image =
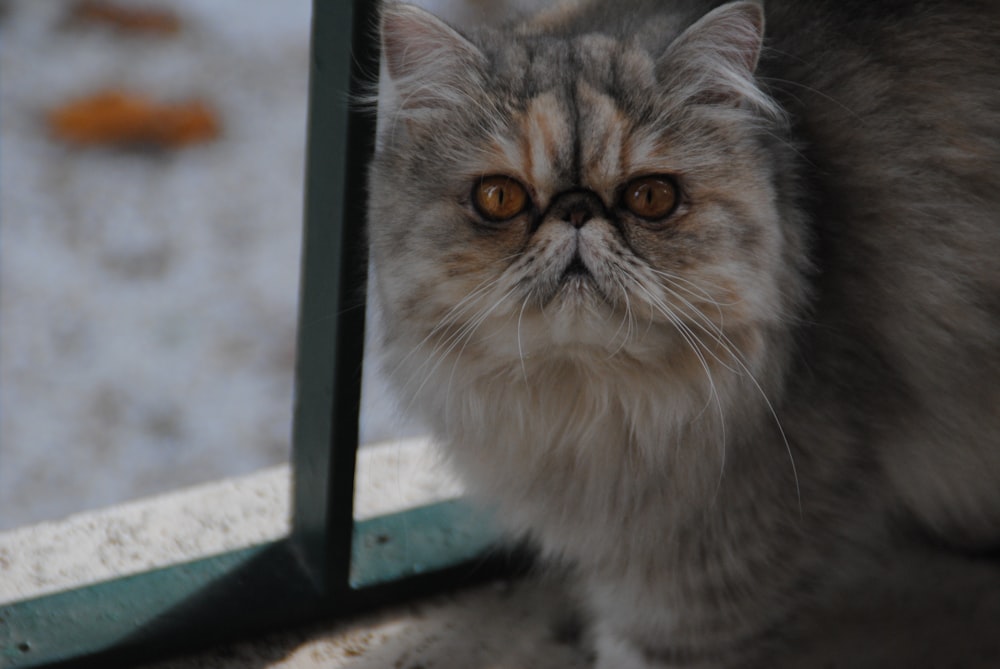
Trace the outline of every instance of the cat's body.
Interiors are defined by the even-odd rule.
[[[371,185],[370,233],[376,295],[385,329],[384,363],[402,398],[431,424],[458,470],[514,532],[527,532],[547,554],[575,565],[594,616],[599,667],[746,666],[758,660],[800,607],[875,555],[897,530],[917,528],[948,544],[979,550],[1000,544],[1000,150],[1000,11],[983,2],[768,2],[764,14],[752,3],[663,2],[649,0],[564,7],[503,31],[484,29],[465,38],[419,10],[390,4],[382,21],[387,88]]]

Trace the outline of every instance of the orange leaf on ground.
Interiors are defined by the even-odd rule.
[[[160,148],[175,148],[216,139],[220,131],[220,123],[214,111],[203,102],[196,100],[179,103],[157,103],[137,94],[112,90],[98,93],[92,96],[72,101],[51,111],[48,116],[48,124],[54,136],[71,144],[117,146],[150,146]]]
[[[180,31],[181,21],[175,13],[165,9],[130,7],[124,7],[113,3],[100,0],[82,0],[73,6],[70,16],[72,20],[102,24],[125,32],[142,33],[174,34]]]

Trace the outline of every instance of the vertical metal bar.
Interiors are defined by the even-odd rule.
[[[363,242],[366,194],[365,177],[373,149],[374,117],[351,106],[353,100],[362,90],[363,78],[377,75],[377,55],[375,3],[369,0],[314,0],[306,184],[293,441],[294,492],[292,540],[307,568],[328,597],[348,591],[353,516],[353,485],[357,442],[364,332],[364,285],[368,257]]]

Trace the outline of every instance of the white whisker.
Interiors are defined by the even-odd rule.
[[[801,488],[792,450],[782,425],[773,404],[756,377],[751,371],[745,357],[739,350],[728,336],[702,312],[695,306],[668,287],[663,287],[681,301],[689,311],[682,309],[677,309],[696,326],[715,341],[740,369],[736,371],[724,364],[718,357],[713,355],[723,366],[732,371],[748,378],[763,400],[778,430],[789,458],[796,489],[796,494],[800,516],[802,512]]]
[[[517,338],[518,353],[522,372],[526,388],[530,393],[530,386],[528,378],[522,341],[521,332],[522,322],[525,309],[531,296],[530,290],[524,297],[518,317],[516,332]]]

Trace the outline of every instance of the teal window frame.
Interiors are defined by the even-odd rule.
[[[0,606],[0,669],[89,664],[149,660],[325,618],[354,613],[383,604],[509,572],[522,562],[515,554],[500,550],[493,523],[457,499],[356,523],[352,515],[365,320],[363,286],[368,264],[363,239],[366,172],[373,148],[374,117],[349,105],[378,67],[376,3],[369,0],[314,0],[310,73],[308,137],[293,436],[293,522],[289,535],[276,541],[50,595]]]

